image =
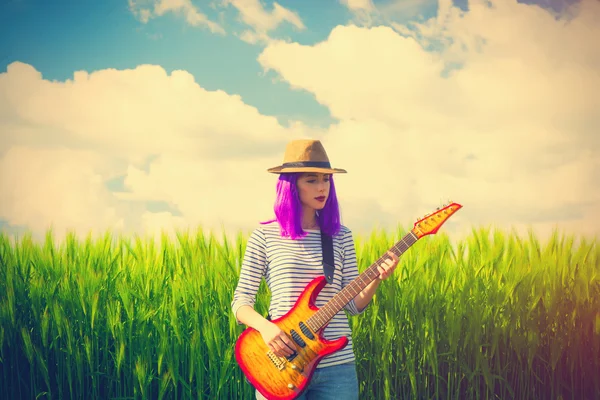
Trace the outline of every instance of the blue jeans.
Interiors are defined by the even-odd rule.
[[[319,369],[315,369],[313,376],[306,389],[296,400],[358,400],[359,389],[355,362],[348,363],[326,367]],[[261,400],[265,398],[256,390],[256,398]]]

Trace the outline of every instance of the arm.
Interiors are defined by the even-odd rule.
[[[359,312],[362,312],[370,302],[381,282],[391,276],[397,266],[399,259],[393,252],[389,251],[387,253],[389,257],[377,267],[380,275],[356,296],[354,300]]]
[[[266,269],[266,253],[265,238],[260,230],[255,230],[248,239],[237,286],[234,293],[231,305],[233,313],[238,324],[245,324],[254,328],[260,323],[260,319],[265,319],[254,310],[257,292]],[[241,308],[253,310],[250,313],[246,310],[240,314],[239,312]]]
[[[266,269],[266,242],[263,233],[259,230],[255,230],[248,240],[237,287],[236,287],[231,305],[233,313],[238,324],[244,324],[259,331],[265,343],[276,355],[280,356],[291,355],[296,348],[290,338],[276,325],[255,311],[254,307],[257,292]]]
[[[252,306],[248,305],[241,305],[237,310],[236,317],[237,323],[242,323],[259,331],[265,329],[271,322],[258,313]]]
[[[389,259],[385,260],[378,268],[380,275],[359,293],[346,307],[347,311],[352,315],[357,315],[362,313],[370,303],[382,280],[387,279],[394,271],[398,263],[398,257],[393,253],[388,250]],[[344,249],[344,269],[343,288],[358,276],[355,246],[351,232],[349,231],[344,239],[343,245]],[[348,267],[348,272],[345,271]]]
[[[373,281],[358,294],[354,299],[355,304],[359,313],[362,313],[371,301],[381,281],[380,278],[377,278]]]

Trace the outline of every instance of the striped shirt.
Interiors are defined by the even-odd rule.
[[[255,229],[249,237],[241,268],[239,280],[231,304],[232,310],[238,324],[237,311],[243,305],[254,307],[257,292],[263,276],[271,293],[271,300],[269,306],[269,314],[272,320],[281,317],[292,308],[306,286],[315,278],[323,275],[321,237],[319,230],[305,230],[308,234],[302,239],[281,238],[278,223],[274,222]],[[351,231],[342,225],[339,233],[333,237],[333,249],[335,268],[333,283],[325,285],[314,303],[319,309],[338,292],[358,276],[355,247]],[[354,361],[353,343],[350,326],[345,311],[350,315],[361,314],[352,300],[333,317],[323,332],[324,338],[332,340],[344,335],[350,340],[345,348],[323,358],[316,368],[319,368]]]

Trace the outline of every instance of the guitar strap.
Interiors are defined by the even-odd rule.
[[[333,276],[335,267],[333,255],[333,248],[332,237],[324,233],[321,228],[321,239],[323,258],[323,267],[325,278],[330,285],[333,281]]]

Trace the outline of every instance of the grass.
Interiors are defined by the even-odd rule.
[[[113,238],[108,232],[102,239],[78,241],[72,234],[58,246],[49,232],[41,245],[26,236],[13,244],[6,235],[0,236],[0,391],[10,399],[229,399],[252,398],[252,392],[234,360],[234,342],[245,326],[236,325],[230,306],[245,248],[245,235],[219,238],[198,230],[195,234],[179,233],[175,241],[164,237],[159,244],[139,238]],[[520,237],[512,233],[479,229],[464,241],[453,245],[443,232],[420,240],[402,256],[395,278],[385,281],[365,313],[352,319],[362,399],[400,398],[479,399],[545,398],[560,399],[592,399],[600,390],[600,249],[595,241],[561,236],[556,232],[544,246],[532,235]],[[394,232],[375,232],[369,237],[356,237],[359,269],[364,270],[407,232],[401,228]],[[269,294],[263,283],[256,306],[265,316]]]

